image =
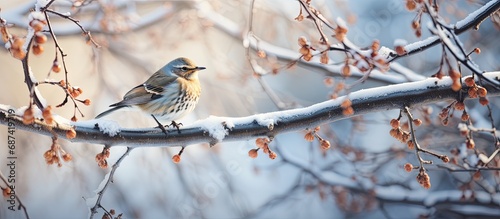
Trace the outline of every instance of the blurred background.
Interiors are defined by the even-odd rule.
[[[330,150],[322,151],[317,141],[308,142],[303,139],[305,132],[281,134],[270,145],[279,157],[272,161],[262,153],[255,159],[248,157],[248,151],[256,146],[254,140],[218,144],[211,148],[206,144],[188,146],[179,164],[174,164],[171,159],[181,148],[136,148],[121,164],[101,203],[107,209],[113,209],[127,218],[376,218],[459,217],[466,215],[481,215],[486,208],[490,216],[500,216],[500,207],[495,204],[485,204],[469,197],[475,191],[498,194],[498,171],[487,172],[482,183],[473,182],[471,172],[454,173],[434,165],[428,168],[432,184],[431,190],[424,190],[415,179],[417,172],[406,173],[402,167],[406,163],[418,164],[414,152],[389,136],[389,120],[398,117],[399,110],[359,116],[322,126],[319,134],[333,144]],[[304,35],[315,46],[319,40],[318,31],[310,20],[295,21],[301,7],[297,1],[280,0],[176,1],[127,1],[121,0],[83,1],[84,6],[72,7],[73,1],[57,0],[51,9],[63,13],[70,12],[101,46],[97,48],[86,41],[79,27],[70,21],[51,14],[50,18],[59,43],[65,54],[69,82],[83,90],[82,99],[89,98],[93,103],[89,106],[79,105],[84,117],[77,114],[79,121],[87,121],[121,99],[129,89],[141,83],[166,63],[178,57],[188,57],[208,69],[199,73],[203,91],[195,112],[178,122],[187,124],[211,116],[238,117],[310,105],[328,100],[334,89],[327,81],[353,83],[357,76],[344,81],[339,72],[325,70],[306,63],[284,68],[291,60],[267,50],[267,43],[295,58],[299,58],[297,38]],[[92,197],[109,169],[99,169],[94,156],[102,150],[102,145],[82,144],[59,140],[62,146],[74,159],[60,167],[46,164],[42,154],[51,146],[51,138],[18,130],[15,135],[17,160],[16,190],[32,218],[88,218],[89,206],[84,199]],[[341,1],[312,0],[312,4],[331,22],[340,17],[347,22],[349,39],[360,47],[369,47],[376,38],[381,45],[392,49],[395,39],[404,39],[410,43],[431,36],[425,27],[428,20],[424,14],[422,36],[416,37],[410,25],[417,13],[408,11],[403,0],[365,1],[361,0]],[[476,152],[464,150],[464,140],[456,128],[461,118],[453,118],[448,126],[442,126],[436,116],[449,102],[415,109],[415,115],[426,122],[417,130],[423,146],[452,157],[450,150],[463,148],[457,159],[477,160]],[[500,44],[498,24],[487,18],[478,31],[469,31],[459,36],[466,49],[481,48],[481,54],[471,56],[484,71],[499,71]],[[18,108],[29,104],[29,93],[24,81],[21,62],[13,58],[5,48],[0,53],[1,79],[0,85],[0,103]],[[414,74],[429,77],[437,72],[442,55],[440,45],[421,53],[400,59],[396,62]],[[36,1],[1,1],[0,17],[14,25],[9,31],[22,36],[27,33],[28,15]],[[440,1],[440,13],[450,24],[461,20],[488,1]],[[37,56],[30,54],[29,62],[36,79],[45,80],[51,68],[55,52],[54,41],[49,37],[44,53]],[[154,120],[136,111],[120,111],[106,117],[128,128],[156,126]],[[419,79],[390,70],[377,80],[368,79],[365,83],[353,87],[350,91]],[[486,108],[470,100],[466,106],[479,127],[489,127]],[[441,201],[439,206],[424,200],[440,191],[467,195],[461,203]],[[55,86],[43,85],[38,87],[49,104],[55,106],[63,100],[64,92]],[[476,138],[477,149],[491,154],[492,136],[484,135]],[[13,212],[7,209],[8,203],[0,202],[0,218],[25,218],[20,211]],[[71,103],[53,111],[69,120],[75,113]],[[340,66],[345,58],[342,52],[329,52],[331,66]],[[110,165],[126,151],[124,146],[111,147]],[[0,171],[7,173],[6,159],[7,147],[1,146]],[[373,186],[393,191],[391,198],[373,194]],[[248,60],[270,73],[256,78]],[[496,119],[500,105],[497,97],[489,100]],[[58,81],[64,79],[64,73],[51,73],[49,78]],[[0,125],[0,138],[6,142],[7,127]],[[342,180],[353,180],[358,183],[349,187],[342,186]],[[421,194],[411,202],[403,197],[413,194]],[[256,50],[266,51],[266,58],[259,57]],[[458,205],[470,206],[471,210],[454,208]],[[271,73],[273,69],[280,69],[276,75]],[[248,41],[252,48],[247,52]],[[464,69],[464,76],[471,73]]]

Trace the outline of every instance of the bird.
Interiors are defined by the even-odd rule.
[[[154,119],[162,131],[167,134],[165,129],[158,119],[165,121],[171,121],[171,125],[177,128],[177,130],[180,134],[179,126],[183,123],[176,123],[175,120],[179,119],[193,111],[199,100],[201,93],[201,87],[198,75],[198,71],[206,69],[205,67],[196,66],[193,61],[185,57],[181,57],[171,61],[157,71],[148,79],[143,83],[133,88],[125,94],[122,101],[110,105],[111,109],[105,111],[96,116],[97,119],[107,115],[119,109],[127,107],[137,108],[146,113],[150,114]]]

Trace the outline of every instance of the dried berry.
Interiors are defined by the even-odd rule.
[[[465,104],[462,102],[457,102],[456,104],[455,102],[454,108],[457,110],[461,111],[465,109]]]
[[[177,164],[178,163],[181,161],[181,156],[177,154],[172,157],[172,161]]]
[[[256,158],[258,155],[258,149],[250,149],[248,153],[249,157],[254,158]]]
[[[473,87],[475,85],[475,81],[474,81],[473,77],[468,77],[464,79],[464,81],[466,85],[466,86],[471,87]]]
[[[400,127],[400,121],[396,119],[392,119],[390,122],[391,127],[394,129],[396,129]]]
[[[414,167],[413,166],[412,164],[408,163],[407,162],[404,166],[405,171],[410,172],[412,171]]]

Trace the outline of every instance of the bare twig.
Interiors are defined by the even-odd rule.
[[[412,114],[410,111],[409,107],[405,107],[404,110],[405,114],[407,114],[408,118],[408,122],[410,129],[411,139],[415,147],[415,153],[419,161],[420,165],[420,169],[421,169],[425,170],[424,165],[425,164],[432,164],[432,161],[425,160],[424,161],[420,155],[420,151],[434,156],[440,159],[444,156],[439,154],[438,154],[429,150],[422,148],[418,142],[416,137],[415,130],[413,123],[414,119]]]
[[[99,48],[100,46],[93,38],[90,32],[83,27],[78,20],[75,19],[70,16],[64,14],[48,9],[45,11],[56,15],[69,20],[76,24],[81,30],[88,38],[89,41],[93,43],[96,48]],[[52,32],[51,30],[51,33],[53,36]],[[59,46],[58,48],[60,48]],[[62,52],[61,53],[62,55]]]
[[[103,209],[105,212],[109,217],[109,218],[113,218],[113,216],[101,205],[101,201],[104,194],[110,183],[113,183],[113,179],[115,171],[116,171],[120,164],[131,151],[134,148],[128,147],[124,154],[120,156],[120,157],[112,167],[110,172],[107,176],[106,182],[105,183],[101,190],[97,193],[98,196],[95,205],[90,209],[91,213],[90,218],[92,219],[94,216],[98,211],[98,209]]]
[[[16,193],[14,188],[10,187],[10,185],[5,177],[1,171],[0,173],[0,178],[5,184],[8,187],[14,192],[15,196],[16,199],[19,204],[18,209],[22,209],[25,215],[26,219],[28,219],[30,218],[26,207],[23,203],[19,197],[17,193]]]

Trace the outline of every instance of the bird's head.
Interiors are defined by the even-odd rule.
[[[197,71],[202,70],[207,68],[204,67],[196,66],[193,61],[187,58],[182,57],[174,60],[168,63],[163,69],[163,70],[166,74],[170,74],[187,79],[191,79],[197,77]]]

